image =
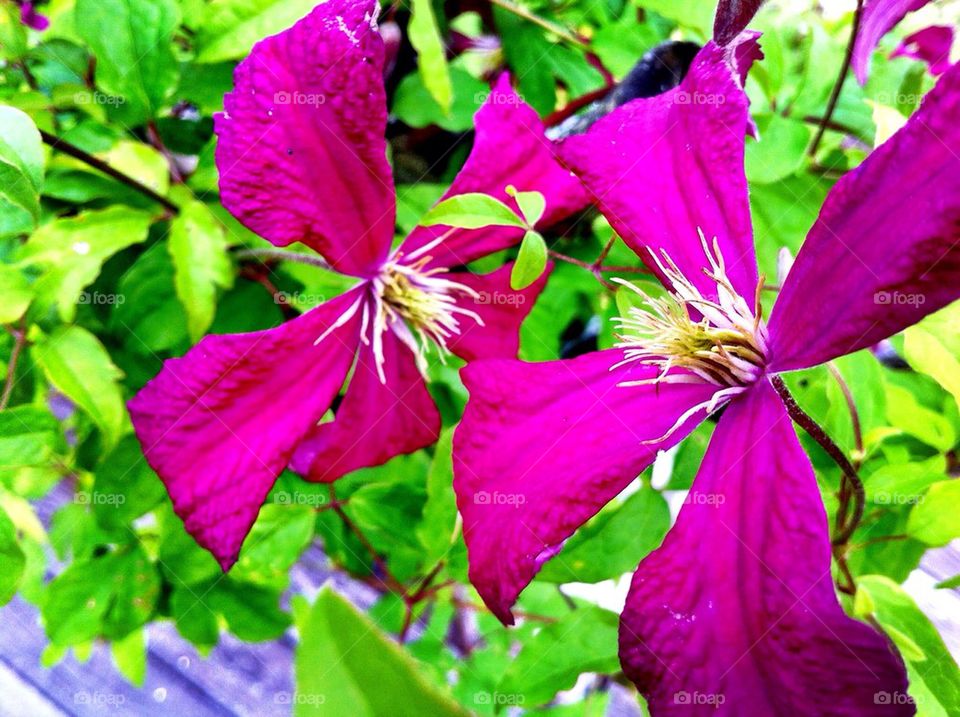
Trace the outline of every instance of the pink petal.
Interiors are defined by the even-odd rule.
[[[298,447],[291,462],[291,468],[313,481],[331,482],[347,473],[360,468],[379,465],[396,456],[418,450],[435,442],[440,432],[440,415],[417,367],[412,352],[389,331],[383,336],[385,384],[380,382],[372,349],[368,346],[361,349],[357,366],[342,403],[336,411],[334,420],[314,427]]]
[[[852,64],[858,82],[862,85],[867,81],[872,54],[882,38],[902,20],[907,13],[918,10],[928,4],[931,0],[866,0],[862,13],[860,26],[855,43]]]
[[[395,196],[384,136],[387,113],[382,76],[383,42],[376,30],[377,0],[328,0],[288,30],[259,42],[235,71],[235,90],[224,98],[225,112],[214,117],[218,141],[216,152],[222,203],[247,227],[280,247],[300,240],[315,249],[340,271],[364,277],[375,271],[390,249],[395,221]]]
[[[860,166],[843,177],[832,189],[786,280],[770,319],[772,369],[787,370],[811,366],[874,344],[960,297],[960,123],[960,66],[947,71],[904,127],[875,151]]]
[[[688,715],[808,717],[814,715],[881,717],[914,714],[907,702],[905,667],[882,636],[867,625],[847,617],[838,603],[831,578],[831,553],[827,520],[814,474],[781,402],[765,380],[729,406],[713,437],[692,490],[662,546],[642,561],[635,575],[621,620],[620,653],[626,674],[648,698],[653,716]],[[898,696],[887,705],[877,695],[884,692]]]
[[[723,49],[710,42],[697,56],[680,87],[654,98],[633,100],[598,122],[584,135],[571,137],[560,144],[559,157],[579,175],[614,228],[630,247],[655,269],[646,249],[658,255],[665,249],[685,275],[696,283],[704,294],[716,296],[716,286],[701,273],[706,261],[697,230],[702,230],[708,239],[717,236],[734,288],[749,298],[756,292],[757,276],[744,165],[744,138],[749,126],[748,102],[738,76],[744,69],[736,61],[755,57],[755,36],[741,35],[741,42]]]
[[[765,0],[720,0],[717,7],[714,23],[714,39],[717,44],[725,46],[735,39],[747,26],[762,5]]]
[[[931,74],[940,75],[950,68],[950,56],[954,38],[954,28],[950,26],[937,25],[922,29],[906,37],[889,57],[894,58],[903,56],[927,62]]]
[[[505,623],[512,623],[511,606],[542,565],[574,531],[628,485],[655,458],[657,451],[673,445],[699,422],[691,418],[667,440],[645,443],[663,437],[685,412],[710,397],[716,388],[702,384],[667,384],[659,386],[617,386],[618,382],[648,378],[657,372],[638,363],[610,370],[622,357],[622,350],[607,350],[564,361],[530,364],[506,360],[477,361],[460,372],[471,395],[454,439],[454,485],[468,549],[470,579],[490,609]]]
[[[459,303],[477,314],[483,322],[482,326],[468,317],[461,317],[461,334],[447,343],[451,351],[467,361],[483,358],[516,358],[518,352],[520,326],[533,307],[547,280],[552,266],[548,266],[543,275],[526,289],[514,291],[510,285],[510,276],[513,266],[511,262],[493,272],[483,275],[478,275],[465,272],[454,272],[449,275],[450,279],[474,289],[480,296],[476,299],[465,295]]]
[[[537,227],[546,227],[586,206],[589,201],[580,183],[555,161],[552,144],[544,135],[544,127],[537,114],[512,89],[508,76],[504,74],[497,80],[475,118],[476,131],[473,148],[467,160],[444,197],[473,192],[487,193],[516,208],[514,200],[507,195],[505,189],[511,184],[521,191],[537,191],[545,194],[546,212]],[[464,265],[476,259],[519,243],[523,236],[523,230],[509,227],[488,227],[475,230],[456,230],[431,252],[434,266]],[[404,242],[403,250],[409,253],[447,232],[446,227],[417,227]]]
[[[183,357],[166,361],[162,370],[128,403],[133,424],[148,461],[166,485],[177,514],[184,520],[186,530],[218,559],[225,571],[235,562],[241,546],[277,476],[287,464],[296,445],[326,411],[343,382],[353,360],[359,338],[358,313],[315,345],[315,341],[363,296],[357,288],[277,328],[247,334],[207,335]]]

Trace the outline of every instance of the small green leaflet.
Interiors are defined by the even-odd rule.
[[[303,626],[295,663],[296,691],[293,715],[300,717],[311,715],[350,715],[354,717],[379,717],[387,715],[429,715],[433,717],[465,717],[468,713],[439,687],[426,679],[426,670],[399,646],[380,631],[369,618],[332,590],[326,588],[320,592]]]
[[[960,537],[960,522],[956,519],[960,510],[960,479],[947,479],[933,484],[922,498],[912,509],[908,519],[906,531],[908,535],[929,545],[936,546],[945,545],[955,538]]]
[[[7,324],[12,323],[21,317],[28,307],[32,299],[33,295],[30,283],[22,273],[17,269],[8,265],[0,264],[0,294],[3,298],[3,302],[0,306],[0,323]]]
[[[408,37],[418,56],[418,68],[425,87],[441,108],[445,115],[449,113],[453,97],[453,90],[449,68],[446,57],[446,52],[431,0],[412,0],[411,15],[407,30]]]
[[[5,605],[12,599],[25,569],[26,559],[24,554],[18,543],[16,527],[4,510],[0,507],[0,605]]]
[[[44,160],[40,134],[30,117],[19,110],[8,106],[0,106],[0,216],[8,217],[3,223],[28,231],[36,224],[40,211],[39,194],[43,181]]]
[[[546,200],[542,193],[534,191],[517,191],[513,185],[509,185],[506,189],[507,194],[513,197],[517,203],[526,222],[529,227],[533,227],[539,222],[543,215],[546,207]]]
[[[220,0],[207,5],[197,37],[198,54],[197,63],[215,63],[242,58],[247,55],[254,44],[265,37],[279,33],[309,13],[318,3],[314,0]]]
[[[531,229],[526,232],[521,244],[517,259],[511,271],[510,285],[513,290],[521,290],[526,288],[536,281],[543,273],[546,267],[547,259],[547,246],[542,236],[536,231]]]
[[[188,328],[191,340],[196,343],[202,337],[213,321],[216,310],[217,288],[226,289],[232,285],[234,276],[227,252],[227,239],[223,227],[203,203],[192,201],[182,206],[180,214],[172,221],[168,246],[175,269],[175,284],[177,295],[186,311]]]
[[[424,215],[420,222],[421,226],[435,226],[439,225],[465,229],[474,229],[490,226],[507,226],[526,228],[526,223],[507,205],[491,196],[483,193],[466,193],[453,196],[438,203]]]

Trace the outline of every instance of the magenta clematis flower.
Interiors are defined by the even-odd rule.
[[[33,3],[28,0],[24,0],[20,5],[20,20],[22,24],[36,31],[45,31],[49,26],[50,22],[48,18],[36,11]]]
[[[453,268],[520,242],[522,230],[499,226],[467,231],[419,227],[394,250],[395,192],[384,136],[387,113],[382,73],[383,43],[376,27],[376,0],[329,0],[291,28],[259,43],[235,71],[235,90],[225,97],[225,112],[215,118],[221,195],[224,206],[250,229],[279,247],[299,240],[320,253],[335,270],[360,280],[353,289],[274,329],[247,334],[206,336],[183,357],[170,360],[129,404],[133,424],[148,461],[166,485],[176,511],[198,543],[212,552],[226,571],[236,560],[242,543],[279,473],[294,459],[294,467],[312,481],[331,481],[346,473],[428,445],[437,439],[441,419],[421,376],[429,346],[467,358],[516,355],[519,326],[543,285],[544,278],[505,303],[484,299],[510,293],[510,265],[483,276]],[[545,224],[582,206],[587,200],[580,183],[555,162],[536,113],[521,101],[503,77],[477,114],[473,151],[447,193],[486,192],[508,203],[507,184],[545,194]],[[354,373],[333,421],[318,426],[354,365]]]
[[[950,26],[934,25],[920,30],[904,38],[901,44],[891,53],[890,57],[894,58],[903,56],[928,63],[930,74],[939,75],[945,72],[951,65],[950,56],[954,39],[954,28]]]
[[[662,545],[639,565],[621,619],[620,652],[625,672],[648,698],[653,715],[910,715],[903,664],[874,628],[845,616],[833,588],[827,519],[813,471],[771,379],[781,372],[807,368],[874,344],[960,297],[960,128],[954,120],[960,108],[960,68],[949,69],[904,128],[835,185],[797,258],[767,323],[762,316],[743,157],[750,115],[740,76],[755,44],[743,35],[725,49],[710,43],[700,52],[680,87],[656,98],[634,100],[559,147],[561,159],[579,175],[618,234],[655,272],[670,292],[620,321],[620,346],[568,360],[529,364],[513,360],[474,361],[461,372],[471,396],[454,440],[455,491],[463,519],[471,580],[490,609],[507,624],[517,596],[574,531],[631,483],[662,450],[672,447],[715,409],[726,406],[685,505]]]
[[[862,16],[853,51],[852,64],[856,78],[861,85],[865,84],[868,78],[871,56],[881,39],[901,21],[908,13],[916,11],[927,5],[931,0],[866,0],[862,12]]]

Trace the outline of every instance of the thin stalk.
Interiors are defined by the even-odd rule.
[[[308,254],[304,254],[282,249],[263,248],[261,249],[245,249],[239,250],[234,253],[234,257],[239,260],[252,259],[258,260],[262,262],[271,260],[296,262],[314,266],[328,270],[332,270],[328,262],[318,255]]]
[[[854,15],[850,37],[838,77],[833,88],[825,111],[813,141],[808,151],[809,157],[815,155],[824,134],[830,124],[852,61],[853,53],[862,18],[863,0],[858,0]]]
[[[8,405],[15,383],[16,371],[20,355],[27,342],[25,320],[22,320],[19,330],[11,331],[14,338],[14,342],[9,361],[7,370],[7,374],[2,394],[0,397],[0,411],[4,410]]]
[[[179,207],[169,199],[132,177],[116,169],[107,163],[70,143],[41,129],[40,134],[43,142],[58,151],[75,158],[113,178],[163,206],[170,214],[175,215],[179,214]]]
[[[589,47],[589,43],[558,24],[541,17],[533,13],[527,9],[511,0],[490,0],[491,4],[498,6],[528,21],[537,25],[570,43],[584,48]]]

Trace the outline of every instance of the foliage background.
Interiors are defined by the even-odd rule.
[[[48,641],[43,664],[85,659],[108,648],[117,671],[135,687],[146,679],[146,626],[166,620],[204,657],[228,634],[245,642],[297,637],[296,692],[278,698],[299,714],[490,714],[505,706],[554,715],[603,714],[614,692],[640,708],[641,700],[618,672],[615,606],[625,587],[622,576],[660,542],[702,455],[713,424],[706,424],[572,538],[519,600],[520,625],[508,631],[484,611],[466,579],[466,559],[451,489],[450,436],[466,399],[455,362],[430,366],[430,388],[442,409],[446,430],[438,446],[338,480],[335,493],[285,472],[264,508],[235,568],[226,577],[186,534],[132,434],[125,403],[170,357],[182,354],[203,335],[267,328],[344,290],[344,278],[299,263],[259,261],[246,250],[269,246],[237,223],[218,202],[211,119],[231,85],[231,70],[257,39],[285,28],[311,9],[314,0],[54,0],[37,8],[52,21],[42,33],[22,26],[16,2],[0,2],[0,347],[0,600],[35,604]],[[885,345],[837,361],[841,383],[825,367],[790,376],[791,390],[861,466],[868,499],[867,517],[850,546],[849,563],[860,589],[849,611],[877,619],[903,651],[922,715],[960,715],[960,673],[941,636],[901,586],[928,550],[960,537],[960,410],[960,306],[954,304]],[[446,187],[469,152],[471,120],[497,68],[510,68],[522,97],[549,120],[572,100],[595,92],[624,75],[643,53],[665,39],[709,39],[714,6],[701,0],[532,0],[519,15],[512,3],[414,1],[390,6],[383,25],[401,44],[389,76],[391,158],[399,185],[398,234],[405,234]],[[852,3],[769,2],[752,26],[762,30],[765,58],[751,73],[747,86],[762,141],[748,140],[747,169],[761,270],[773,281],[782,247],[795,254],[829,187],[912,112],[933,81],[920,62],[885,58],[903,35],[934,22],[958,25],[958,4],[940,2],[909,18],[883,41],[866,88],[847,78],[830,128],[812,157],[807,152],[849,39]],[[522,331],[522,358],[542,361],[610,345],[617,298],[581,266],[560,261]],[[604,220],[586,214],[547,236],[551,249],[590,265],[612,235]],[[314,544],[321,544],[344,592],[368,609],[360,612],[335,592],[290,584],[291,567]],[[139,190],[42,143],[36,127],[83,150],[143,185]],[[804,439],[831,511],[840,473],[817,445]],[[637,258],[617,240],[604,264],[637,266]],[[861,428],[856,432],[843,386],[849,387]],[[510,253],[478,263],[477,269],[496,268]],[[939,587],[956,592],[960,574]],[[360,584],[376,601],[355,599]]]

